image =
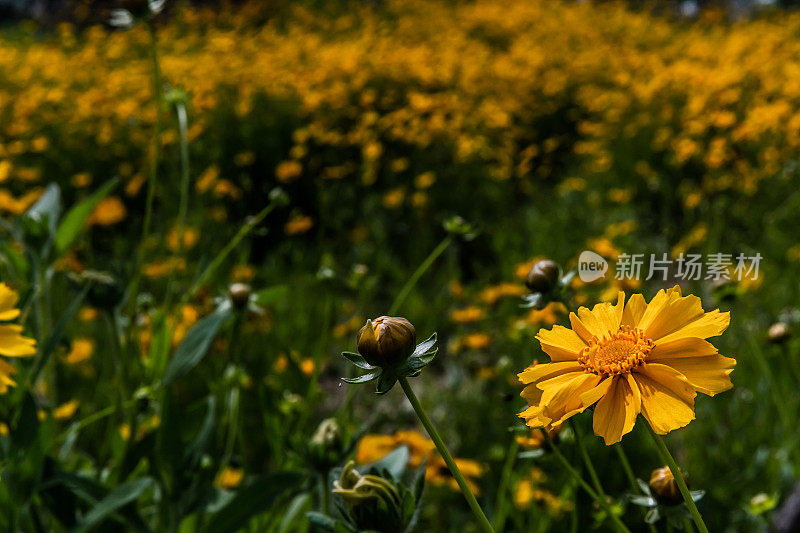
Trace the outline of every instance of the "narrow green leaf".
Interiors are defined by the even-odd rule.
[[[163,311],[157,309],[152,317],[151,336],[151,341],[148,360],[153,364],[153,371],[155,376],[161,376],[166,366],[169,352],[171,338],[170,337],[170,329]]]
[[[153,478],[146,477],[132,481],[120,485],[111,491],[90,510],[81,522],[72,531],[76,533],[88,530],[98,525],[104,520],[121,508],[138,499],[142,493],[153,485]]]
[[[230,502],[211,518],[206,529],[209,533],[217,533],[236,532],[246,525],[251,518],[269,510],[280,496],[298,484],[303,478],[302,474],[295,472],[278,472],[263,477],[254,483],[239,490]]]
[[[230,308],[221,308],[198,322],[188,333],[177,349],[174,356],[169,362],[164,373],[163,384],[168,385],[177,378],[185,374],[195,367],[205,356],[222,323],[231,316]]]
[[[289,293],[289,289],[288,285],[277,285],[268,287],[257,292],[255,296],[255,303],[261,306],[265,306],[277,303],[286,299]]]
[[[372,380],[378,377],[381,373],[381,369],[378,369],[363,375],[353,378],[342,378],[342,380],[348,383],[353,384],[357,384],[367,382]]]
[[[367,362],[360,354],[351,352],[342,352],[342,356],[347,359],[356,366],[363,369],[368,370],[373,370],[375,367]]]
[[[40,348],[40,351],[30,375],[29,382],[31,385],[35,385],[39,375],[44,368],[60,342],[69,323],[78,311],[91,287],[92,283],[87,283],[81,291],[72,301],[60,316],[50,336]]]
[[[70,209],[66,214],[57,229],[55,239],[56,253],[60,255],[67,251],[79,236],[89,217],[97,206],[111,191],[119,183],[119,178],[115,177],[107,182],[91,195]]]

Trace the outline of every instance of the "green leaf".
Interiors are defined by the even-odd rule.
[[[153,484],[152,478],[146,477],[132,481],[120,485],[111,491],[101,500],[100,500],[76,527],[72,531],[76,533],[88,530],[98,525],[104,520],[121,508],[138,499],[144,491],[150,488]]]
[[[264,306],[271,305],[283,301],[287,298],[289,291],[288,285],[276,285],[274,286],[268,287],[257,292],[254,300],[257,305]]]
[[[30,393],[25,393],[21,408],[17,420],[10,433],[11,441],[14,449],[18,450],[23,452],[29,448],[35,440],[39,431],[39,422],[36,403],[33,397]]]
[[[269,510],[279,497],[298,484],[303,478],[302,474],[295,472],[278,472],[263,477],[254,483],[239,490],[231,501],[210,519],[206,531],[214,533],[236,532],[246,525],[251,518]]]
[[[78,311],[91,287],[91,283],[88,283],[72,301],[60,316],[54,328],[52,333],[41,347],[39,355],[31,372],[29,382],[35,385],[39,375],[44,368],[60,342],[68,324]]]
[[[107,182],[91,195],[70,209],[65,215],[56,232],[55,239],[56,250],[58,255],[64,254],[76,240],[85,226],[86,222],[91,214],[97,206],[111,191],[119,183],[119,178],[115,177]]]
[[[230,308],[220,308],[210,315],[199,321],[188,333],[177,349],[174,356],[169,362],[164,373],[163,384],[167,385],[194,368],[203,358],[206,354],[222,323],[231,316]]]
[[[383,370],[383,371],[378,382],[376,390],[377,394],[385,394],[390,391],[396,382],[398,378],[397,369],[387,368]]]
[[[278,528],[277,533],[287,533],[290,531],[297,531],[302,518],[304,509],[311,506],[311,498],[309,493],[303,493],[298,495],[290,502]]]
[[[152,316],[151,337],[151,341],[148,359],[153,366],[153,371],[156,376],[161,376],[166,366],[171,341],[169,325],[167,323],[165,313],[160,310],[156,310]]]
[[[430,352],[431,349],[433,348],[437,341],[437,334],[434,332],[430,337],[416,346],[412,355],[415,356],[422,356]],[[435,354],[435,350],[433,353]]]
[[[404,473],[410,457],[410,454],[407,446],[403,445],[393,450],[377,461],[368,466],[368,467],[379,471],[384,470],[390,474],[394,481],[399,481]]]
[[[336,533],[340,531],[349,531],[350,529],[345,527],[341,522],[327,515],[317,512],[309,512],[305,514],[311,524],[325,531]]]
[[[0,242],[0,253],[5,260],[6,263],[11,267],[14,274],[20,278],[25,278],[30,268],[27,259],[21,253],[16,250],[8,243],[4,242]]]
[[[209,396],[206,402],[207,406],[205,419],[194,441],[186,450],[184,459],[193,467],[200,463],[202,455],[210,445],[213,437],[216,426],[216,420],[215,416],[216,412],[216,398],[213,396]]]
[[[351,352],[342,352],[342,356],[347,359],[356,366],[363,369],[367,370],[371,370],[377,367],[366,362],[366,360],[360,354]]]
[[[372,380],[378,377],[381,373],[381,369],[378,369],[363,375],[353,378],[342,378],[342,380],[346,382],[351,384],[355,384],[367,382]]]

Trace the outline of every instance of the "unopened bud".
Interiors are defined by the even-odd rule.
[[[406,319],[401,317],[394,317],[382,316],[373,320],[368,320],[359,332],[357,337],[358,351],[370,365],[383,367],[391,366],[400,362],[412,354],[416,344],[416,335],[414,326]]]
[[[679,487],[673,476],[672,472],[668,466],[654,470],[651,474],[649,485],[653,496],[660,504],[667,505],[679,505],[683,500]],[[688,478],[682,471],[681,474],[688,486]]]
[[[770,343],[777,344],[782,344],[789,340],[791,336],[791,331],[789,327],[786,323],[782,322],[778,322],[769,327],[768,334],[768,339]]]
[[[557,284],[560,272],[560,268],[556,262],[546,259],[538,262],[532,267],[528,274],[526,281],[526,285],[532,292],[539,293],[546,293],[552,290]]]
[[[234,283],[229,288],[229,296],[232,302],[237,309],[242,309],[246,307],[249,301],[252,291],[249,285],[242,283]]]

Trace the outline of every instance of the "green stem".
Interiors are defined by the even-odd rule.
[[[700,533],[708,533],[708,530],[686,484],[682,474],[678,466],[661,436],[657,435],[649,424],[645,424],[657,448],[661,458],[669,467],[695,523]]]
[[[402,288],[389,308],[388,315],[393,316],[398,310],[410,292],[422,276],[439,256],[444,252],[453,241],[453,236],[448,234],[419,266]]]
[[[564,456],[551,437],[545,431],[545,436],[551,449],[562,464],[564,468],[581,486],[587,494],[601,506],[614,523],[617,530],[621,533],[630,533],[629,529],[621,521],[618,516],[614,513],[605,497],[600,497],[582,477],[571,465],[569,461]]]
[[[435,444],[451,473],[460,487],[461,491],[478,522],[478,524],[483,531],[493,533],[494,530],[477,501],[474,495],[436,429],[422,407],[419,401],[408,382],[406,377],[400,377],[399,382],[408,399],[426,430]]]
[[[793,430],[795,424],[792,422],[793,418],[787,410],[790,406],[784,399],[789,396],[782,393],[782,387],[779,387],[774,375],[769,364],[766,360],[763,353],[752,335],[747,335],[748,340],[751,350],[751,352],[761,368],[761,371],[767,382],[767,389],[771,392],[773,402],[780,417],[784,430],[789,431]]]
[[[630,485],[633,494],[638,494],[640,490],[636,481],[635,476],[621,442],[614,445],[613,447],[617,453],[619,459]],[[658,533],[654,525],[648,522],[648,528],[651,533]],[[643,515],[647,512],[643,510]]]
[[[496,531],[503,531],[507,515],[507,503],[508,487],[519,447],[516,435],[512,435],[512,439],[508,449],[505,463],[502,471],[500,483],[495,504],[494,526]]]
[[[190,168],[188,134],[188,120],[185,103],[179,101],[176,105],[176,112],[178,120],[180,139],[181,180],[178,219],[177,235],[178,239],[177,244],[176,258],[182,258],[184,251],[184,235],[188,210],[188,203],[190,179]],[[176,267],[176,262],[172,262],[170,272],[164,308],[169,309],[172,296],[172,289]]]
[[[256,215],[248,220],[239,230],[232,240],[225,246],[206,268],[194,284],[190,290],[185,293],[183,300],[184,303],[190,299],[205,282],[216,270],[233,250],[277,205],[276,201],[272,201]]]
[[[606,495],[603,489],[590,457],[584,445],[581,433],[574,422],[570,420],[571,427],[576,437],[576,441],[584,463],[589,473],[592,482],[597,492],[604,500]]]
[[[155,191],[160,157],[162,130],[161,114],[163,95],[162,77],[158,55],[158,44],[156,32],[152,23],[148,20],[146,24],[150,40],[150,52],[155,111],[155,128],[147,187],[145,210],[142,233],[133,274],[126,297],[128,307],[131,311],[135,310],[141,281],[141,273],[145,258],[145,249],[152,222]]]

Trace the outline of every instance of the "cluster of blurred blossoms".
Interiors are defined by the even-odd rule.
[[[195,168],[206,169],[196,186],[212,200],[212,217],[226,218],[225,202],[244,200],[252,185],[240,176],[267,173],[272,180],[297,186],[348,181],[375,188],[387,210],[421,210],[450,193],[452,176],[440,176],[441,149],[452,164],[472,168],[486,186],[509,181],[509,192],[534,193],[542,183],[557,183],[562,194],[587,194],[592,204],[629,204],[648,209],[648,199],[664,197],[666,183],[678,182],[673,208],[693,212],[725,190],[747,197],[758,191],[764,181],[792,170],[790,162],[800,143],[799,84],[785,83],[785,73],[798,68],[796,34],[800,19],[795,13],[729,27],[706,21],[687,26],[615,5],[486,0],[468,4],[386,1],[379,10],[363,5],[331,18],[295,5],[281,22],[268,22],[269,9],[253,4],[225,14],[185,7],[172,9],[158,29],[163,77],[170,87],[189,87],[189,140],[197,146]],[[64,176],[80,190],[103,176],[118,174],[125,180],[125,204],[142,193],[156,113],[151,101],[147,28],[133,22],[160,10],[164,2],[132,1],[114,15],[115,24],[129,31],[110,30],[99,24],[80,30],[65,24],[51,38],[0,40],[0,110],[5,118],[0,129],[0,211],[19,213],[36,200],[42,175]],[[273,132],[287,148],[264,156],[255,138],[245,138],[221,151],[203,149],[226,141],[215,128],[221,115],[245,121],[261,121],[266,100],[285,116],[286,131]],[[310,230],[317,215],[298,208],[286,229],[289,234]],[[180,138],[177,124],[168,122],[161,141],[165,149],[174,149]],[[565,161],[580,161],[580,179],[564,173]],[[383,24],[383,9],[397,24]]]

